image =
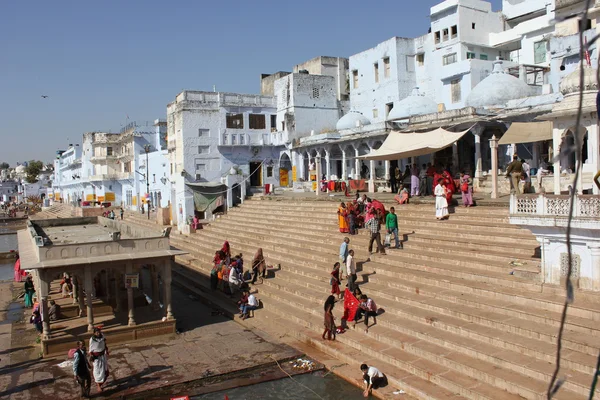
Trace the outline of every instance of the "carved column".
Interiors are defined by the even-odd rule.
[[[358,147],[355,147],[355,174],[354,179],[361,179],[361,177],[360,172],[361,174],[360,167],[359,152]]]
[[[329,180],[331,176],[331,171],[330,154],[330,150],[326,148],[324,151],[325,151],[325,158],[326,166],[325,170],[326,180]]]
[[[88,331],[93,331],[94,326],[93,305],[92,300],[93,284],[93,280],[91,267],[92,266],[88,265],[84,267],[84,282],[86,294],[87,317],[88,327]]]
[[[561,171],[560,158],[560,152],[562,137],[562,130],[555,128],[553,131],[553,138],[554,160],[553,166],[554,168],[554,194],[559,195],[561,194],[561,190],[560,175]]]
[[[591,266],[591,288],[588,289],[598,292],[600,290],[600,243],[596,242],[588,243],[587,246],[590,252]]]
[[[79,317],[83,317],[84,315],[85,310],[84,285],[84,281],[80,274],[76,276],[77,284],[77,297],[79,308]]]
[[[341,175],[343,175],[339,178],[342,180],[347,180],[348,178],[346,160],[346,152],[344,148],[342,147],[340,147],[342,155],[342,168]]]
[[[164,261],[163,265],[164,291],[164,305],[166,312],[166,318],[169,320],[175,319],[172,312],[172,307],[171,284],[172,280],[171,269],[171,259],[169,258]]]
[[[50,284],[47,271],[42,273],[40,273],[39,280],[40,281],[39,292],[40,311],[42,320],[42,324],[43,330],[42,335],[42,339],[45,340],[49,339],[50,335],[50,326],[48,314],[48,298],[49,294]]]
[[[316,196],[319,196],[320,194],[321,173],[321,158],[319,154],[318,154],[315,159],[316,177]]]
[[[134,305],[133,288],[128,285],[127,287],[128,309],[128,326],[132,326],[136,325],[135,321],[134,310]],[[133,266],[131,262],[126,263],[126,273],[128,274],[132,274],[133,272]]]
[[[159,289],[158,274],[156,268],[156,267],[153,263],[150,268],[151,277],[152,283],[152,310],[157,311],[160,309],[159,300]]]
[[[498,198],[498,140],[494,134],[490,140],[491,158],[492,180],[492,187],[491,198],[494,199]]]

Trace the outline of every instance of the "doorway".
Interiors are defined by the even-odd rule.
[[[262,163],[260,162],[251,162],[249,163],[250,169],[250,186],[254,187],[258,187],[262,186]]]

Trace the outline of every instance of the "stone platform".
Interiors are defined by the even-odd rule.
[[[323,302],[330,292],[329,275],[344,236],[337,228],[336,202],[274,196],[249,200],[205,228],[189,236],[173,233],[170,244],[190,254],[176,258],[182,267],[174,272],[174,283],[189,290],[218,296],[216,300],[226,308],[235,308],[230,298],[209,292],[208,278],[214,253],[226,239],[230,242],[233,254],[243,252],[247,265],[257,248],[262,246],[268,264],[281,264],[281,270],[270,271],[269,278],[255,288],[265,308],[256,312],[255,323],[268,330],[299,339],[355,368],[364,361],[376,365],[388,375],[392,386],[405,390],[409,395],[423,399],[544,399],[556,356],[556,341],[564,297],[562,287],[541,284],[538,242],[530,232],[509,224],[508,204],[453,209],[449,221],[436,222],[431,204],[396,205],[404,250],[390,250],[388,256],[371,256],[367,253],[368,235],[363,231],[351,238],[350,248],[355,249],[361,287],[385,311],[367,334],[361,328],[339,335],[337,342],[323,342],[320,337],[323,327]],[[568,377],[555,399],[587,399],[600,341],[600,298],[596,293],[578,291],[569,312],[563,340],[561,376]],[[133,213],[125,216],[130,222],[156,229],[161,228]],[[392,204],[387,198],[373,195],[389,208]],[[342,312],[340,305],[333,312],[339,318]]]

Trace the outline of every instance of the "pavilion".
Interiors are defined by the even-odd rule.
[[[29,220],[26,229],[17,232],[22,268],[32,272],[43,321],[42,348],[44,355],[55,354],[73,347],[73,341],[81,337],[87,337],[99,322],[95,318],[95,313],[111,338],[111,343],[130,342],[143,338],[175,332],[175,321],[172,310],[171,297],[171,266],[174,256],[186,253],[170,249],[169,238],[170,228],[165,229],[161,234],[107,218],[93,217],[60,218]],[[52,331],[48,315],[48,303],[51,296],[62,301],[62,307],[65,318],[59,325],[65,325],[70,329]],[[64,273],[68,273],[73,283],[73,302],[51,293],[51,284],[62,277]],[[141,322],[135,321],[138,311]]]

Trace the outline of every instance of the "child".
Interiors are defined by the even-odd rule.
[[[336,262],[333,267],[331,274],[330,282],[331,286],[331,294],[333,295],[337,295],[338,299],[341,299],[340,282],[340,263]]]

